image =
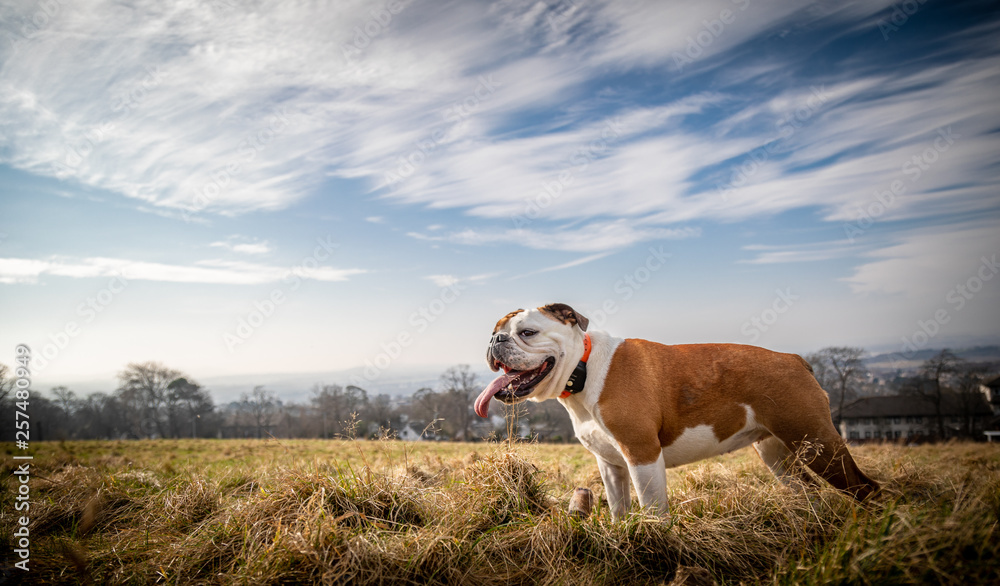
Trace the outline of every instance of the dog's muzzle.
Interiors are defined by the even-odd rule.
[[[503,352],[504,344],[510,340],[510,335],[503,332],[499,332],[492,335],[489,344],[486,355],[487,362],[492,371],[497,372],[504,363],[505,353]]]

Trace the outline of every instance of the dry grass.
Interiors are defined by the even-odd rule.
[[[575,485],[604,494],[593,458],[580,446],[456,444],[404,444],[399,442],[289,441],[190,441],[37,443],[32,477],[32,583],[80,583],[255,584],[259,583],[552,584],[666,584],[680,572],[691,579],[707,572],[718,583],[988,584],[1000,582],[1000,540],[996,531],[1000,506],[1000,447],[994,445],[874,446],[855,449],[861,465],[884,485],[882,496],[862,506],[827,488],[806,496],[780,487],[750,450],[668,471],[672,517],[668,523],[636,516],[615,524],[602,504],[588,520],[572,519],[564,510]],[[15,520],[9,455],[2,476],[0,540],[10,553]]]

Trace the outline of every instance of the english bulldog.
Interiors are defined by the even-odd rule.
[[[660,516],[667,515],[666,469],[753,445],[765,465],[784,483],[792,487],[815,483],[803,464],[841,491],[863,501],[880,487],[859,469],[832,422],[827,394],[816,381],[809,363],[797,355],[780,353],[753,346],[733,344],[665,345],[640,339],[621,339],[599,331],[587,332],[588,319],[564,303],[508,313],[496,323],[486,356],[490,369],[504,372],[489,384],[474,403],[477,415],[487,417],[491,398],[509,404],[558,399],[568,411],[578,440],[595,455],[613,519],[620,519],[628,512],[631,502],[629,480],[635,488],[641,506]]]

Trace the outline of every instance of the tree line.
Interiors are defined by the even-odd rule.
[[[453,366],[441,374],[437,388],[421,388],[405,398],[376,394],[354,385],[315,385],[305,402],[286,401],[262,385],[243,392],[237,401],[216,405],[210,392],[188,375],[157,362],[129,363],[118,375],[117,389],[81,396],[65,386],[51,388],[48,396],[32,391],[29,409],[33,439],[252,438],[342,438],[390,436],[414,439],[477,441],[487,437],[528,436],[544,441],[570,441],[574,435],[569,417],[558,401],[530,402],[506,409],[505,419],[480,420],[471,408],[482,386],[468,365]],[[973,437],[972,417],[982,401],[981,385],[997,373],[998,363],[965,361],[946,348],[924,362],[916,371],[900,371],[879,379],[869,373],[864,360],[865,350],[859,347],[828,347],[806,356],[820,385],[829,393],[832,416],[839,429],[840,414],[851,401],[871,395],[910,395],[935,405],[938,437],[945,437],[945,404],[958,402],[964,411],[963,435]],[[12,413],[13,375],[8,367],[0,363],[0,405],[3,413]],[[3,423],[7,438],[13,438],[13,417]]]
[[[83,396],[64,386],[54,387],[46,394],[32,391],[29,404],[33,440],[82,439],[227,438],[367,438],[385,436],[412,439],[478,441],[489,437],[504,438],[511,434],[536,438],[542,441],[570,441],[574,434],[566,411],[554,402],[530,403],[507,409],[507,415],[515,415],[513,427],[501,419],[480,420],[471,408],[482,386],[467,364],[455,366],[444,371],[436,388],[421,388],[405,398],[373,393],[354,385],[316,384],[305,402],[286,401],[264,386],[256,386],[240,395],[238,400],[219,405],[214,402],[210,392],[189,375],[156,362],[130,363],[118,375],[118,387],[110,392],[98,392]],[[4,413],[11,413],[13,379],[8,367],[0,363],[0,402]],[[13,419],[4,422],[8,437],[13,437]]]

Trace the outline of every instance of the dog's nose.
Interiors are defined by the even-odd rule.
[[[510,338],[509,334],[501,332],[494,335],[491,344],[498,344],[503,343],[509,340]]]

